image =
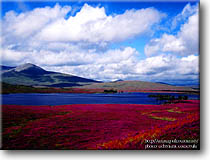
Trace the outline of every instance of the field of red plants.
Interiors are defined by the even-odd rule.
[[[185,100],[173,104],[153,105],[123,104],[92,104],[52,106],[28,106],[6,105],[2,105],[2,132],[3,144],[2,149],[199,149],[200,129],[200,117],[199,100]]]

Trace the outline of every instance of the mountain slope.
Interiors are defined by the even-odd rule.
[[[65,87],[80,86],[89,84],[94,83],[100,83],[97,81],[80,77],[61,73],[55,72],[46,71],[40,67],[33,64],[27,63],[28,64],[21,65],[14,68],[12,68],[8,67],[3,70],[2,71],[2,81],[6,83],[17,85],[39,86],[56,87]]]
[[[112,89],[120,91],[140,91],[188,91],[192,92],[197,91],[190,87],[186,87],[176,86],[165,84],[151,82],[139,81],[119,81],[115,82],[99,83],[95,83],[88,85],[79,87],[81,88],[90,89]]]
[[[0,66],[1,71],[4,72],[2,71],[7,71],[16,67],[3,66]]]

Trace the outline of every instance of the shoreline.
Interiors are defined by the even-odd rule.
[[[88,103],[81,104],[77,103],[79,104],[70,104],[54,105],[25,105],[9,104],[0,104],[3,106],[62,106],[77,105],[153,105],[151,106],[155,105],[153,106],[160,105],[167,105],[167,102],[166,104],[139,104],[123,103],[92,103],[94,104]],[[172,102],[174,103],[168,103],[169,104],[184,103],[200,103],[200,99],[190,99],[188,100],[176,100]]]
[[[18,106],[16,107],[21,106],[28,106],[33,107],[31,106],[40,107],[49,106],[54,107],[59,106],[57,107],[62,106],[69,106],[84,105],[129,105],[127,106],[134,105],[140,105],[155,106],[165,105],[170,104],[185,103],[199,103],[200,105],[200,99],[190,99],[188,100],[176,100],[171,103],[155,104],[139,104],[123,103],[96,103],[90,104],[92,103],[87,104],[89,103],[79,104],[70,104],[54,105],[26,105],[22,104],[24,105],[10,104],[1,104],[1,106]]]
[[[170,94],[172,93],[181,94],[198,95],[200,95],[200,91],[166,91],[158,90],[160,91],[154,90],[156,91],[152,90],[148,90],[134,91],[136,90],[132,91],[126,91],[114,93],[106,93],[102,91],[88,90],[90,91],[68,91],[70,90],[66,91],[62,91],[56,90],[58,91],[45,91],[37,92],[39,91],[35,92],[16,92],[4,93],[0,93],[1,95],[16,94],[37,94],[35,93],[40,94],[60,94],[58,93],[65,94],[63,93],[70,94],[120,94],[129,93],[127,94],[132,93],[151,93],[156,94],[163,93],[168,94],[166,93]]]

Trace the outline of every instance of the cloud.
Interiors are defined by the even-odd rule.
[[[199,72],[198,69],[198,56],[192,55],[187,56],[182,58],[177,58],[176,56],[168,55],[160,55],[158,56],[146,58],[145,60],[140,61],[137,65],[136,69],[137,69],[136,73],[147,74],[159,74],[166,71],[167,72],[172,71],[177,73],[175,74],[196,74]]]
[[[198,46],[199,44],[198,39],[199,41],[198,32],[199,34],[198,28],[199,23],[198,10],[196,10],[196,13],[189,17],[188,18],[186,22],[180,27],[180,31],[175,35],[167,34],[163,34],[162,37],[153,39],[146,45],[144,50],[146,55],[149,56],[153,56],[161,53],[173,53],[180,56],[184,56],[194,54],[198,54]],[[184,10],[189,10],[189,5],[187,5],[182,12],[182,14],[181,15],[185,13],[186,11]]]
[[[44,59],[45,64],[45,68],[49,70],[56,70],[65,73],[83,76],[84,77],[96,79],[101,80],[111,80],[121,78],[125,78],[134,71],[135,66],[137,62],[137,57],[139,53],[134,48],[128,47],[124,47],[126,48],[118,49],[111,49],[105,52],[100,54],[96,54],[95,52],[90,53],[84,52],[79,54],[81,55],[80,57],[78,53],[72,53],[73,58],[68,59],[69,57],[64,60],[66,60],[65,65],[46,65],[46,61]],[[57,57],[58,61],[54,61],[54,57],[52,56],[57,56],[57,55],[46,55],[49,62],[50,64],[54,63],[52,62],[59,63],[59,58]],[[80,62],[80,64],[72,65],[73,63],[77,63]],[[65,55],[62,55],[61,58],[65,57]],[[74,62],[70,61],[74,59]],[[67,64],[70,63],[70,65]]]
[[[153,56],[158,54],[161,53],[167,52],[181,54],[186,50],[186,46],[184,44],[185,42],[179,37],[173,35],[163,34],[161,38],[158,38],[150,40],[150,42],[146,45],[144,50],[146,55],[149,56]]]
[[[23,12],[19,14],[13,11],[10,11],[6,13],[2,20],[2,38],[3,62],[7,64],[15,64],[17,65],[22,62],[29,61],[44,65],[76,65],[92,63],[93,60],[98,54],[103,55],[113,56],[107,44],[116,41],[121,41],[148,32],[151,28],[153,24],[158,23],[164,14],[153,8],[149,8],[137,10],[126,10],[123,14],[107,15],[104,7],[93,7],[86,4],[73,16],[66,18],[66,15],[72,10],[72,6],[61,6],[57,4],[53,7],[36,8],[30,11]],[[20,58],[22,53],[24,58]],[[121,56],[124,56],[123,51]],[[104,60],[108,58],[103,57]]]
[[[191,16],[197,13],[199,8],[198,7],[197,3],[196,5],[191,5],[189,2],[184,8],[181,13],[180,13],[176,16],[173,18],[172,22],[171,29],[175,29],[176,28],[181,24],[184,22],[186,22],[187,19]]]
[[[1,57],[5,64],[12,65],[26,63],[28,62],[36,64],[45,68],[46,69],[54,71],[60,71],[64,73],[73,74],[90,78],[107,80],[114,79],[117,77],[122,78],[126,78],[128,74],[134,72],[135,65],[137,62],[137,57],[139,53],[134,48],[128,47],[118,49],[110,49],[105,52],[99,54],[92,50],[83,50],[68,52],[70,51],[65,51],[55,52],[43,50],[31,52],[21,52],[9,49],[3,50],[1,51],[5,54]]]
[[[2,61],[6,64],[13,66],[15,66],[15,65],[24,63],[24,60],[28,57],[29,53],[27,52],[21,52],[8,49],[2,49],[1,47],[0,51],[1,53],[1,57],[0,57]]]
[[[93,7],[87,4],[84,5],[79,12],[77,12],[75,16],[70,16],[67,20],[65,17],[71,10],[71,6],[67,6],[61,7],[58,3],[52,8],[48,7],[42,8],[37,8],[31,11],[26,12],[18,14],[13,11],[8,12],[5,16],[3,22],[3,37],[4,43],[11,44],[20,41],[33,43],[35,41],[39,41],[40,43],[49,42],[81,42],[81,41],[93,43],[97,43],[115,41],[121,41],[135,36],[146,32],[150,29],[152,25],[159,22],[164,15],[155,9],[151,8],[142,9],[138,10],[128,10],[124,13],[119,15],[106,15],[104,7]]]
[[[26,12],[18,14],[16,12],[12,11],[7,12],[4,18],[3,19],[2,28],[3,26],[3,35],[2,33],[3,39],[3,43],[10,44],[18,42],[22,40],[26,40],[30,39],[30,37],[35,35],[38,32],[44,27],[51,22],[64,17],[71,9],[71,7],[67,6],[62,7],[57,4],[52,8],[48,7],[42,8],[37,8],[31,11]]]
[[[198,14],[194,14],[188,18],[187,22],[181,27],[178,35],[163,34],[162,38],[153,38],[145,48],[145,52],[149,57],[143,60],[138,59],[140,54],[135,48],[127,46],[119,48],[109,48],[111,43],[122,41],[141,35],[151,31],[153,25],[159,23],[164,14],[153,8],[149,8],[136,10],[126,10],[123,14],[107,15],[103,7],[93,7],[86,4],[73,16],[66,18],[67,14],[73,10],[70,6],[61,6],[57,4],[53,7],[37,8],[33,10],[18,14],[13,11],[8,12],[2,20],[2,46],[1,51],[3,64],[8,65],[17,65],[30,62],[38,65],[48,70],[56,71],[99,80],[107,80],[125,79],[160,81],[178,79],[196,79],[198,75],[198,56],[194,55],[198,38],[196,26]],[[184,57],[179,58],[171,54],[155,54],[160,52],[163,53],[175,53]]]
[[[61,52],[57,53],[53,52],[48,52],[40,51],[40,53],[32,52],[23,52],[23,53],[15,51],[8,50],[4,50],[6,56],[3,57],[3,61],[8,62],[9,65],[17,63],[22,64],[28,62],[34,63],[48,70],[61,72],[94,79],[99,80],[107,81],[121,79],[130,80],[134,80],[157,81],[155,82],[165,81],[167,82],[177,80],[182,80],[186,79],[191,80],[197,80],[199,73],[199,60],[198,56],[192,55],[186,56],[179,58],[173,55],[164,55],[164,54],[147,58],[143,60],[138,60],[138,56],[140,53],[135,49],[130,47],[126,47],[121,49],[112,49],[108,50],[104,53],[98,54],[91,50],[86,52],[74,52],[70,53],[66,52]],[[13,59],[7,57],[12,57],[13,54]]]
[[[43,41],[47,41],[54,42],[58,41],[69,42],[80,42],[82,41],[94,43],[105,42],[121,41],[135,36],[146,32],[150,29],[152,25],[160,21],[163,14],[154,9],[150,8],[138,10],[128,10],[124,13],[119,15],[113,15],[107,16],[103,7],[100,8],[98,7],[95,8],[86,4],[85,4],[80,11],[73,18],[72,16],[67,19],[62,18],[57,20],[43,28],[36,38],[38,38]]]
[[[168,81],[179,80],[183,79],[183,80],[188,78],[192,80],[193,79],[198,79],[199,67],[199,60],[198,56],[193,55],[185,56],[187,57],[177,58],[176,56],[170,55],[157,55],[159,56],[149,57],[144,60],[140,61],[136,66],[136,73],[137,73],[143,77],[148,80],[157,81],[163,81],[167,80]]]
[[[57,4],[53,7],[36,8],[30,11],[19,13],[12,11],[7,12],[2,21],[2,59],[4,64],[13,64],[18,65],[22,63],[29,62],[44,66],[67,66],[65,65],[73,66],[86,65],[91,63],[95,63],[99,64],[104,63],[115,66],[111,63],[126,63],[136,58],[130,58],[134,52],[137,56],[136,50],[130,47],[126,47],[121,49],[109,49],[106,44],[118,41],[122,41],[147,32],[151,29],[152,25],[159,22],[164,15],[154,8],[149,8],[137,10],[126,10],[123,14],[107,15],[104,7],[93,7],[86,4],[73,16],[66,18],[66,15],[72,10],[71,6],[61,6]]]
[[[107,81],[120,79],[131,80],[136,80],[136,79],[148,81],[155,81],[157,82],[164,81],[168,82],[178,80],[176,81],[185,80],[189,80],[193,81],[198,79],[199,71],[198,65],[199,61],[198,56],[192,55],[187,56],[182,58],[177,58],[176,56],[168,55],[160,55],[152,57],[149,57],[143,60],[139,61],[136,60],[136,51],[131,48],[126,48],[120,51],[126,55],[123,59],[120,55],[122,54],[117,54],[114,59],[111,56],[106,59],[103,58],[108,56],[106,55],[114,54],[119,51],[119,50],[108,53],[100,57],[94,57],[97,63],[93,63],[85,64],[77,66],[46,66],[46,69],[52,70],[56,70],[65,73],[70,73],[76,75],[79,73],[80,76],[86,77],[99,80]],[[98,59],[102,59],[99,63]],[[126,58],[127,55],[130,58]],[[118,63],[114,62],[118,60]]]

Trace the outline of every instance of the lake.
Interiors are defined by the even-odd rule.
[[[6,104],[27,105],[56,105],[77,104],[161,104],[165,101],[161,100],[156,100],[156,98],[152,97],[148,97],[148,95],[155,94],[157,93],[130,93],[108,94],[84,94],[54,93],[46,94],[40,93],[42,94],[36,93],[19,93],[17,94],[6,94],[2,95],[2,104]],[[199,95],[180,94],[174,93],[159,93],[157,94],[166,95],[171,95],[176,97],[181,96],[188,96],[188,99],[199,99]]]

